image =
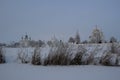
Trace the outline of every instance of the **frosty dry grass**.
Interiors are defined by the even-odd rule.
[[[0,47],[0,63],[5,63],[5,59],[4,52],[2,47]]]

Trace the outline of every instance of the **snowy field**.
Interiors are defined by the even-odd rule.
[[[0,80],[120,80],[120,67],[116,66],[111,66],[93,65],[88,65],[70,66],[72,65],[66,66],[43,66],[41,65],[37,66],[33,65],[30,63],[26,64],[22,64],[18,59],[18,53],[22,52],[21,51],[21,49],[19,48],[3,48],[4,53],[6,61],[6,63],[2,64],[0,64]],[[94,53],[96,53],[97,54],[93,56],[96,57],[101,57],[103,53],[107,50],[107,45],[105,44],[106,45],[101,44],[103,45],[84,45],[87,50],[87,54],[88,54],[94,51]],[[50,47],[46,46],[42,48],[41,49],[41,54],[43,58],[49,53],[50,49]],[[24,48],[22,51],[29,55],[30,60],[33,53],[34,49],[32,48]],[[79,50],[78,46],[74,45],[71,45],[73,53],[76,53],[77,50]],[[96,52],[93,50],[96,50],[96,46],[97,46],[97,50]]]
[[[89,65],[83,66],[34,66],[30,64],[22,64],[12,63],[8,63],[6,64],[0,64],[0,80],[120,80],[120,67],[114,67],[98,66]]]

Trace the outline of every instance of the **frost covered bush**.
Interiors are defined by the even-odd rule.
[[[70,65],[80,65],[81,63],[81,61],[83,53],[79,52],[80,53],[76,53],[75,57],[71,60]]]
[[[0,63],[5,63],[5,59],[4,54],[2,47],[0,47]]]
[[[117,55],[109,52],[103,57],[102,56],[101,63],[102,65],[111,66],[115,66],[116,64],[117,59]]]
[[[82,64],[82,60],[83,54],[85,54],[87,50],[82,46],[78,46],[78,50],[73,59],[72,59],[70,64],[73,65],[78,65]]]
[[[91,54],[83,54],[82,61],[81,63],[83,64],[81,65],[85,65],[94,64],[94,56],[91,52]]]
[[[95,54],[91,53],[88,58],[87,60],[87,64],[94,64],[94,55]]]
[[[119,65],[119,61],[120,51],[120,45],[117,43],[111,43],[108,48],[108,53],[107,51],[105,56],[102,56],[101,60],[101,64],[109,66],[115,66]]]
[[[116,61],[118,67],[119,65],[120,67],[120,56],[117,57],[117,63]]]
[[[18,58],[16,59],[20,60],[21,63],[29,63],[30,62],[30,58],[29,58],[27,49],[25,48],[21,48],[18,52]]]
[[[99,64],[100,59],[99,58],[97,55],[101,53],[98,52],[102,51],[102,48],[98,45],[93,46],[95,47],[90,46],[87,50],[85,54],[83,54],[82,60],[82,64],[85,65],[92,64],[96,65]],[[92,47],[92,48],[91,49],[91,47]]]
[[[115,42],[113,43],[108,44],[108,51],[114,54],[116,54],[120,55],[120,44]]]
[[[38,48],[35,48],[32,56],[32,61],[30,62],[34,65],[41,65],[41,56],[40,52],[41,54],[40,48],[36,47]]]
[[[117,56],[115,57],[116,59],[116,65],[119,66],[120,66],[120,43],[113,42],[115,43],[111,43],[111,49],[110,47],[111,51],[110,49],[111,53],[112,53]]]
[[[70,63],[70,57],[68,49],[68,45],[67,45],[61,41],[62,42],[58,43],[60,44],[55,47],[51,47],[51,49],[48,55],[44,60],[44,65],[69,65]]]
[[[102,52],[103,46],[100,46],[98,43],[93,50],[89,52],[91,53],[88,58],[88,64],[92,64],[96,65],[99,64],[100,60],[98,56],[96,55],[100,54],[101,50]],[[97,56],[97,57],[96,58],[96,56]]]

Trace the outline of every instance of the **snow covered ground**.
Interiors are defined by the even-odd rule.
[[[0,80],[120,80],[120,67],[105,66],[95,65],[88,65],[70,66],[45,66],[39,65],[41,66],[35,66],[29,63],[28,64],[24,64],[20,63],[18,59],[18,54],[22,51],[29,55],[30,57],[34,50],[33,48],[23,48],[22,50],[19,48],[4,48],[5,54],[6,63],[4,64],[0,64]],[[101,56],[107,49],[107,45],[95,45],[91,44],[93,45],[82,45],[88,50],[87,52],[88,54],[92,53],[93,51],[97,49],[97,52],[93,52],[97,54],[94,56],[101,57]],[[41,53],[42,57],[44,57],[49,54],[50,49],[51,48],[47,46],[42,48],[41,49]],[[76,53],[77,49],[79,50],[78,45],[77,46],[72,44],[71,46],[72,48],[73,53]]]
[[[8,63],[6,64],[0,64],[0,80],[120,80],[120,67],[114,67],[98,66],[89,65],[83,66],[34,66],[30,64],[22,64],[12,63]]]

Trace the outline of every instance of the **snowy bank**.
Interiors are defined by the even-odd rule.
[[[113,67],[97,66],[90,65],[86,66],[35,66],[28,64],[18,64],[12,63],[8,63],[6,64],[0,64],[0,80],[120,80],[120,67]]]

